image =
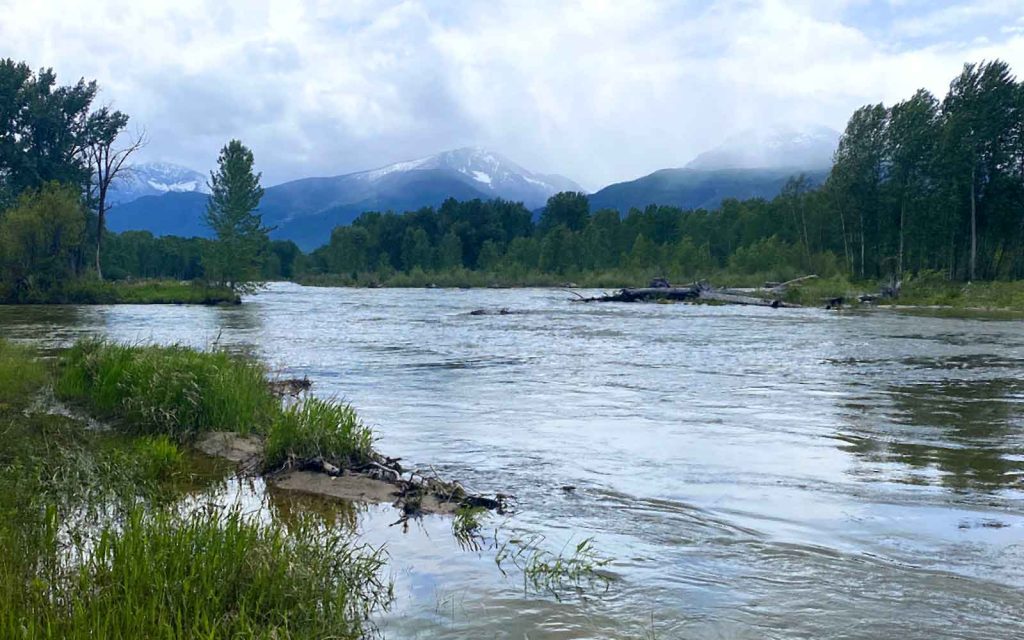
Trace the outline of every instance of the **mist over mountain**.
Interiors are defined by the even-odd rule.
[[[804,128],[775,127],[760,131],[749,131],[732,136],[720,145],[700,154],[682,168],[663,169],[637,179],[607,186],[590,196],[592,210],[610,208],[625,213],[631,208],[642,208],[651,204],[675,206],[686,209],[715,209],[725,199],[772,198],[777,195],[790,177],[802,173],[807,174],[813,184],[821,184],[827,176],[840,135],[838,131],[822,126]]]
[[[748,169],[786,169],[814,171],[829,168],[841,135],[838,131],[824,126],[814,126],[802,128],[787,126],[776,126],[761,130],[748,130],[729,137],[721,145],[700,154],[687,164],[684,168],[698,170]]]
[[[726,169],[704,170],[685,168],[660,170],[635,180],[610,185],[590,196],[591,210],[614,209],[624,214],[632,208],[642,209],[651,204],[673,206],[685,209],[716,209],[724,199],[772,198],[779,194],[788,179],[797,173],[805,173],[815,185],[822,183],[827,175],[827,169],[796,171],[789,169]]]
[[[449,197],[461,200],[498,198],[520,202],[531,209],[543,206],[549,196],[560,191],[579,191],[582,187],[564,176],[534,173],[494,152],[478,148],[462,148],[371,170],[331,177],[305,178],[266,188],[260,208],[264,223],[275,228],[271,237],[293,240],[306,250],[326,242],[334,226],[349,223],[365,211],[403,211],[439,205]],[[145,229],[160,235],[209,236],[201,217],[207,204],[204,191],[169,187],[160,196],[149,193],[130,201],[124,200],[110,212],[108,224],[111,230]]]

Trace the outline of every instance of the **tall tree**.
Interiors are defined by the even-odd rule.
[[[115,147],[116,141],[126,126],[129,118],[121,112],[104,107],[89,116],[88,134],[84,151],[92,174],[90,199],[95,203],[96,217],[96,229],[95,266],[97,277],[102,280],[101,254],[106,216],[109,206],[107,199],[109,188],[126,167],[125,162],[145,144],[145,136],[141,133],[137,134],[122,147]]]
[[[841,139],[829,179],[840,195],[842,202],[839,206],[844,210],[848,207],[856,212],[857,228],[855,232],[859,243],[859,271],[862,278],[868,275],[868,261],[872,258],[871,275],[877,275],[877,263],[872,259],[876,256],[868,254],[869,247],[874,255],[878,248],[879,196],[883,177],[885,132],[887,121],[887,111],[882,104],[864,106],[853,114]]]
[[[249,290],[259,273],[259,258],[268,245],[268,228],[264,227],[257,209],[264,192],[260,184],[261,174],[253,172],[254,160],[252,152],[238,140],[232,140],[220,151],[217,170],[212,172],[208,185],[211,192],[205,217],[206,224],[215,232],[218,242],[204,261],[214,280],[237,290]]]
[[[37,73],[32,71],[26,63],[0,58],[0,208],[12,204],[22,191],[39,188],[50,180],[74,185],[86,191],[89,177],[84,151],[89,135],[90,110],[98,89],[96,83],[80,80],[72,86],[58,86],[53,69],[42,69]]]
[[[1008,166],[1007,152],[1012,146],[1011,142],[1014,122],[1022,116],[1016,109],[1018,88],[1007,64],[1001,60],[979,64],[967,64],[960,75],[954,79],[943,103],[945,155],[952,179],[959,185],[966,185],[969,214],[968,218],[970,239],[968,276],[971,281],[978,276],[978,250],[979,238],[988,222],[988,205],[994,195],[992,187],[998,188]]]
[[[908,214],[915,204],[921,205],[929,195],[931,187],[929,178],[934,164],[935,141],[937,137],[938,101],[927,91],[922,89],[909,99],[895,105],[890,109],[889,124],[887,131],[887,155],[890,167],[889,174],[893,185],[898,211],[898,248],[896,274],[897,281],[902,281],[904,271]]]
[[[540,229],[544,234],[562,224],[571,231],[580,231],[585,227],[589,219],[589,199],[585,193],[569,192],[560,192],[549,198],[540,218]]]

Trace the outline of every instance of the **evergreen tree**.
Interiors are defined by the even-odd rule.
[[[264,227],[257,209],[264,192],[259,183],[261,174],[253,172],[253,153],[238,140],[231,140],[220,152],[217,171],[212,172],[208,185],[211,191],[205,218],[206,223],[216,233],[217,241],[204,260],[208,276],[217,282],[227,285],[236,290],[251,290],[259,274],[260,259],[268,245],[268,228]]]

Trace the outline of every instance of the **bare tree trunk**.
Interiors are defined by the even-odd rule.
[[[101,263],[101,248],[103,237],[103,233],[105,226],[106,200],[108,182],[99,184],[99,194],[97,206],[97,231],[95,261],[95,266],[98,279],[102,282],[103,278]]]
[[[976,204],[976,188],[975,186],[976,170],[972,165],[970,192],[971,220],[971,244],[970,251],[969,280],[973,281],[976,276],[977,233]]]
[[[110,186],[118,175],[126,168],[125,163],[129,157],[145,145],[146,141],[144,132],[136,134],[127,146],[121,149],[114,149],[113,146],[121,130],[120,127],[107,131],[107,135],[98,137],[91,143],[87,152],[89,161],[95,174],[97,197],[97,214],[95,266],[98,279],[103,280],[101,264],[102,242],[105,225],[105,215],[107,211],[107,195]],[[127,122],[126,116],[123,122]]]
[[[853,259],[849,246],[849,242],[845,222],[845,215],[837,197],[833,194],[833,199],[840,216],[842,236],[843,236],[844,254],[850,273],[852,274],[854,270]]]
[[[863,212],[862,210],[860,213],[860,275],[862,279],[865,277],[865,234]]]
[[[903,278],[904,254],[904,230],[906,210],[906,196],[904,192],[901,204],[899,236],[898,258],[897,263],[897,281],[901,282]]]

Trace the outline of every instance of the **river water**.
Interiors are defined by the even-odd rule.
[[[378,449],[412,466],[429,467],[480,491],[512,493],[519,499],[515,516],[487,520],[498,536],[526,538],[555,553],[588,537],[609,564],[610,584],[556,598],[526,589],[516,572],[500,573],[492,549],[470,550],[456,543],[448,519],[427,517],[403,531],[390,507],[358,508],[354,520],[363,541],[385,546],[398,598],[379,625],[388,638],[1024,638],[1024,324],[1018,320],[935,317],[887,311],[861,313],[723,306],[571,304],[567,292],[550,290],[379,290],[310,288],[278,283],[235,308],[170,306],[0,307],[0,331],[7,337],[57,347],[85,334],[130,341],[223,346],[255,353],[284,376],[310,376],[315,394],[349,400],[379,435]],[[503,307],[515,314],[470,316],[471,309]]]

